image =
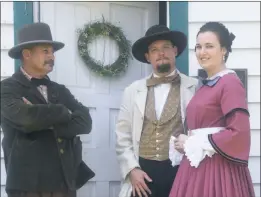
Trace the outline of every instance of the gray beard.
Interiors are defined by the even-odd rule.
[[[162,64],[158,66],[157,69],[158,73],[165,73],[169,72],[171,67],[170,64]]]

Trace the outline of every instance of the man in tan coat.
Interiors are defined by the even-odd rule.
[[[186,133],[185,129],[185,111],[188,103],[194,94],[197,83],[197,79],[184,75],[177,70],[175,65],[176,59],[183,51],[187,44],[187,38],[182,32],[176,31],[170,31],[166,26],[156,25],[148,29],[145,36],[136,41],[131,49],[134,57],[141,62],[151,64],[153,68],[153,73],[146,78],[134,82],[125,89],[118,119],[116,126],[116,152],[124,182],[120,192],[120,197],[129,197],[133,196],[146,197],[168,197],[172,185],[179,165],[172,165],[169,153],[170,149],[169,143],[172,135],[177,138],[182,134]]]

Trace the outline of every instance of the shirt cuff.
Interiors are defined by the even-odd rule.
[[[190,165],[196,168],[197,168],[202,160],[207,156],[212,157],[212,155],[216,153],[216,152],[210,143],[208,139],[208,135],[204,134],[196,134],[198,135],[193,135],[188,137],[188,138],[184,144],[184,150],[185,154],[190,162]]]
[[[172,166],[175,166],[180,165],[181,161],[183,157],[183,154],[179,152],[175,149],[174,142],[175,139],[177,139],[173,136],[172,135],[169,143],[169,159],[171,160]]]

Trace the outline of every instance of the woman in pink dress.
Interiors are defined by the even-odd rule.
[[[254,191],[250,174],[248,167],[248,163],[250,148],[250,128],[249,115],[246,97],[246,92],[240,80],[235,73],[235,72],[226,68],[225,63],[231,50],[232,42],[235,36],[229,33],[228,29],[222,24],[217,22],[208,22],[200,28],[195,49],[196,55],[199,63],[208,75],[208,80],[202,80],[202,85],[198,89],[187,107],[187,117],[188,135],[180,135],[175,144],[176,149],[183,150],[184,155],[170,193],[170,197],[254,197]]]

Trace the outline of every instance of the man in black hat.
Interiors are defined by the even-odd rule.
[[[88,108],[79,103],[65,86],[55,83],[48,78],[47,74],[53,70],[54,64],[54,52],[64,47],[64,43],[53,41],[50,29],[48,25],[44,23],[35,23],[24,26],[18,33],[18,38],[19,44],[13,47],[8,53],[11,58],[20,59],[22,63],[20,69],[9,78],[1,81],[1,125],[4,135],[2,143],[4,155],[7,176],[6,183],[6,191],[9,197],[76,197],[76,190],[83,186],[88,180],[94,177],[94,173],[82,160],[82,146],[80,138],[78,135],[91,133],[92,121]]]
[[[166,26],[156,25],[148,29],[145,35],[134,43],[132,49],[133,56],[140,62],[151,64],[154,72],[147,78],[136,81],[125,89],[116,127],[116,151],[124,181],[119,196],[124,197],[136,196],[143,197],[168,197],[182,156],[182,147],[174,147],[173,139],[180,138],[180,135],[186,133],[185,124],[185,111],[188,103],[194,94],[197,83],[197,79],[187,76],[179,72],[176,68],[176,59],[183,51],[186,47],[187,43],[187,38],[182,32],[176,31],[170,31]]]

